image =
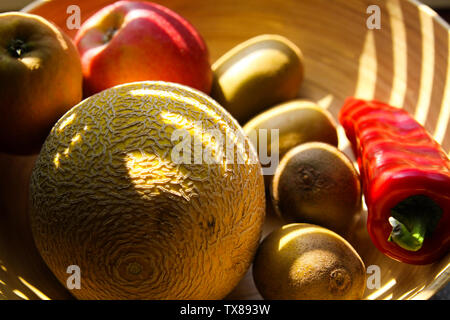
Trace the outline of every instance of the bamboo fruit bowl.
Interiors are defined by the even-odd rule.
[[[212,62],[237,44],[254,36],[267,33],[283,35],[299,46],[305,57],[305,79],[298,96],[313,100],[336,116],[345,98],[350,95],[368,99],[374,98],[405,108],[434,135],[448,153],[450,146],[450,27],[430,9],[414,0],[287,0],[283,1],[257,0],[236,1],[232,0],[210,1],[156,0],[188,19],[201,33],[209,48]],[[0,154],[0,299],[72,299],[70,292],[56,280],[36,251],[27,222],[28,181],[36,156],[15,156]],[[351,234],[345,236],[360,254],[366,266],[377,265],[381,273],[381,283],[378,289],[366,289],[364,299],[428,299],[448,282],[450,271],[450,253],[434,264],[423,266],[408,265],[393,260],[380,253],[372,243],[366,230],[367,213],[364,209],[354,223]],[[77,30],[68,30],[66,26],[67,8],[75,2],[80,7],[82,21],[113,0],[59,0],[55,1],[37,1],[23,10],[40,15],[55,23],[73,37]],[[260,299],[249,271],[227,299]],[[373,3],[381,8],[381,29],[369,30],[365,24],[370,15],[366,10]],[[269,207],[263,236],[281,224]],[[349,144],[340,127],[340,149],[352,156]]]

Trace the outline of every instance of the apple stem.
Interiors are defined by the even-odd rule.
[[[14,57],[17,58],[21,57],[27,50],[28,49],[24,41],[19,39],[14,39],[8,48],[9,53]]]
[[[109,28],[104,35],[103,39],[104,43],[106,43],[110,41],[113,37],[114,35],[117,31],[117,29],[115,28]]]

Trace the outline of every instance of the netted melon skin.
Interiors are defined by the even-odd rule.
[[[175,164],[171,159],[171,152],[178,141],[171,141],[171,135],[175,129],[188,128],[191,136],[203,134],[209,129],[216,129],[222,132],[243,132],[235,120],[213,100],[197,91],[184,86],[160,82],[142,82],[118,86],[104,91],[85,100],[66,113],[55,125],[44,144],[33,171],[30,184],[30,221],[36,245],[46,263],[59,280],[65,285],[70,275],[66,272],[69,265],[78,265],[81,272],[81,288],[70,290],[78,299],[221,299],[230,292],[244,275],[250,265],[260,239],[265,209],[264,184],[256,154],[246,137],[242,145],[234,149],[234,159],[243,159],[243,163],[220,162],[212,164]],[[199,120],[202,124],[202,128],[194,127]],[[202,145],[207,150],[208,142]]]

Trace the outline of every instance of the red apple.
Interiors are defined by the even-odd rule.
[[[207,47],[201,36],[189,22],[168,8],[150,2],[128,1],[120,1],[103,8],[92,16],[82,25],[75,38],[75,42],[81,57],[84,81],[84,87],[85,95],[90,95],[116,85],[131,82],[147,80],[157,80],[180,83],[197,89],[209,94],[212,80],[212,75]]]

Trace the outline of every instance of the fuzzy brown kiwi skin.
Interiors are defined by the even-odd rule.
[[[287,222],[304,222],[317,224],[330,229],[340,234],[345,234],[351,224],[351,220],[361,208],[361,188],[358,173],[349,159],[335,147],[324,143],[312,142],[298,146],[287,153],[280,162],[271,185],[271,197],[276,213]]]
[[[347,241],[337,234],[325,228],[315,225],[303,223],[292,223],[274,231],[263,240],[256,254],[253,265],[253,276],[255,284],[259,292],[265,299],[290,300],[347,300],[362,299],[365,289],[366,276],[364,263],[359,255]]]

